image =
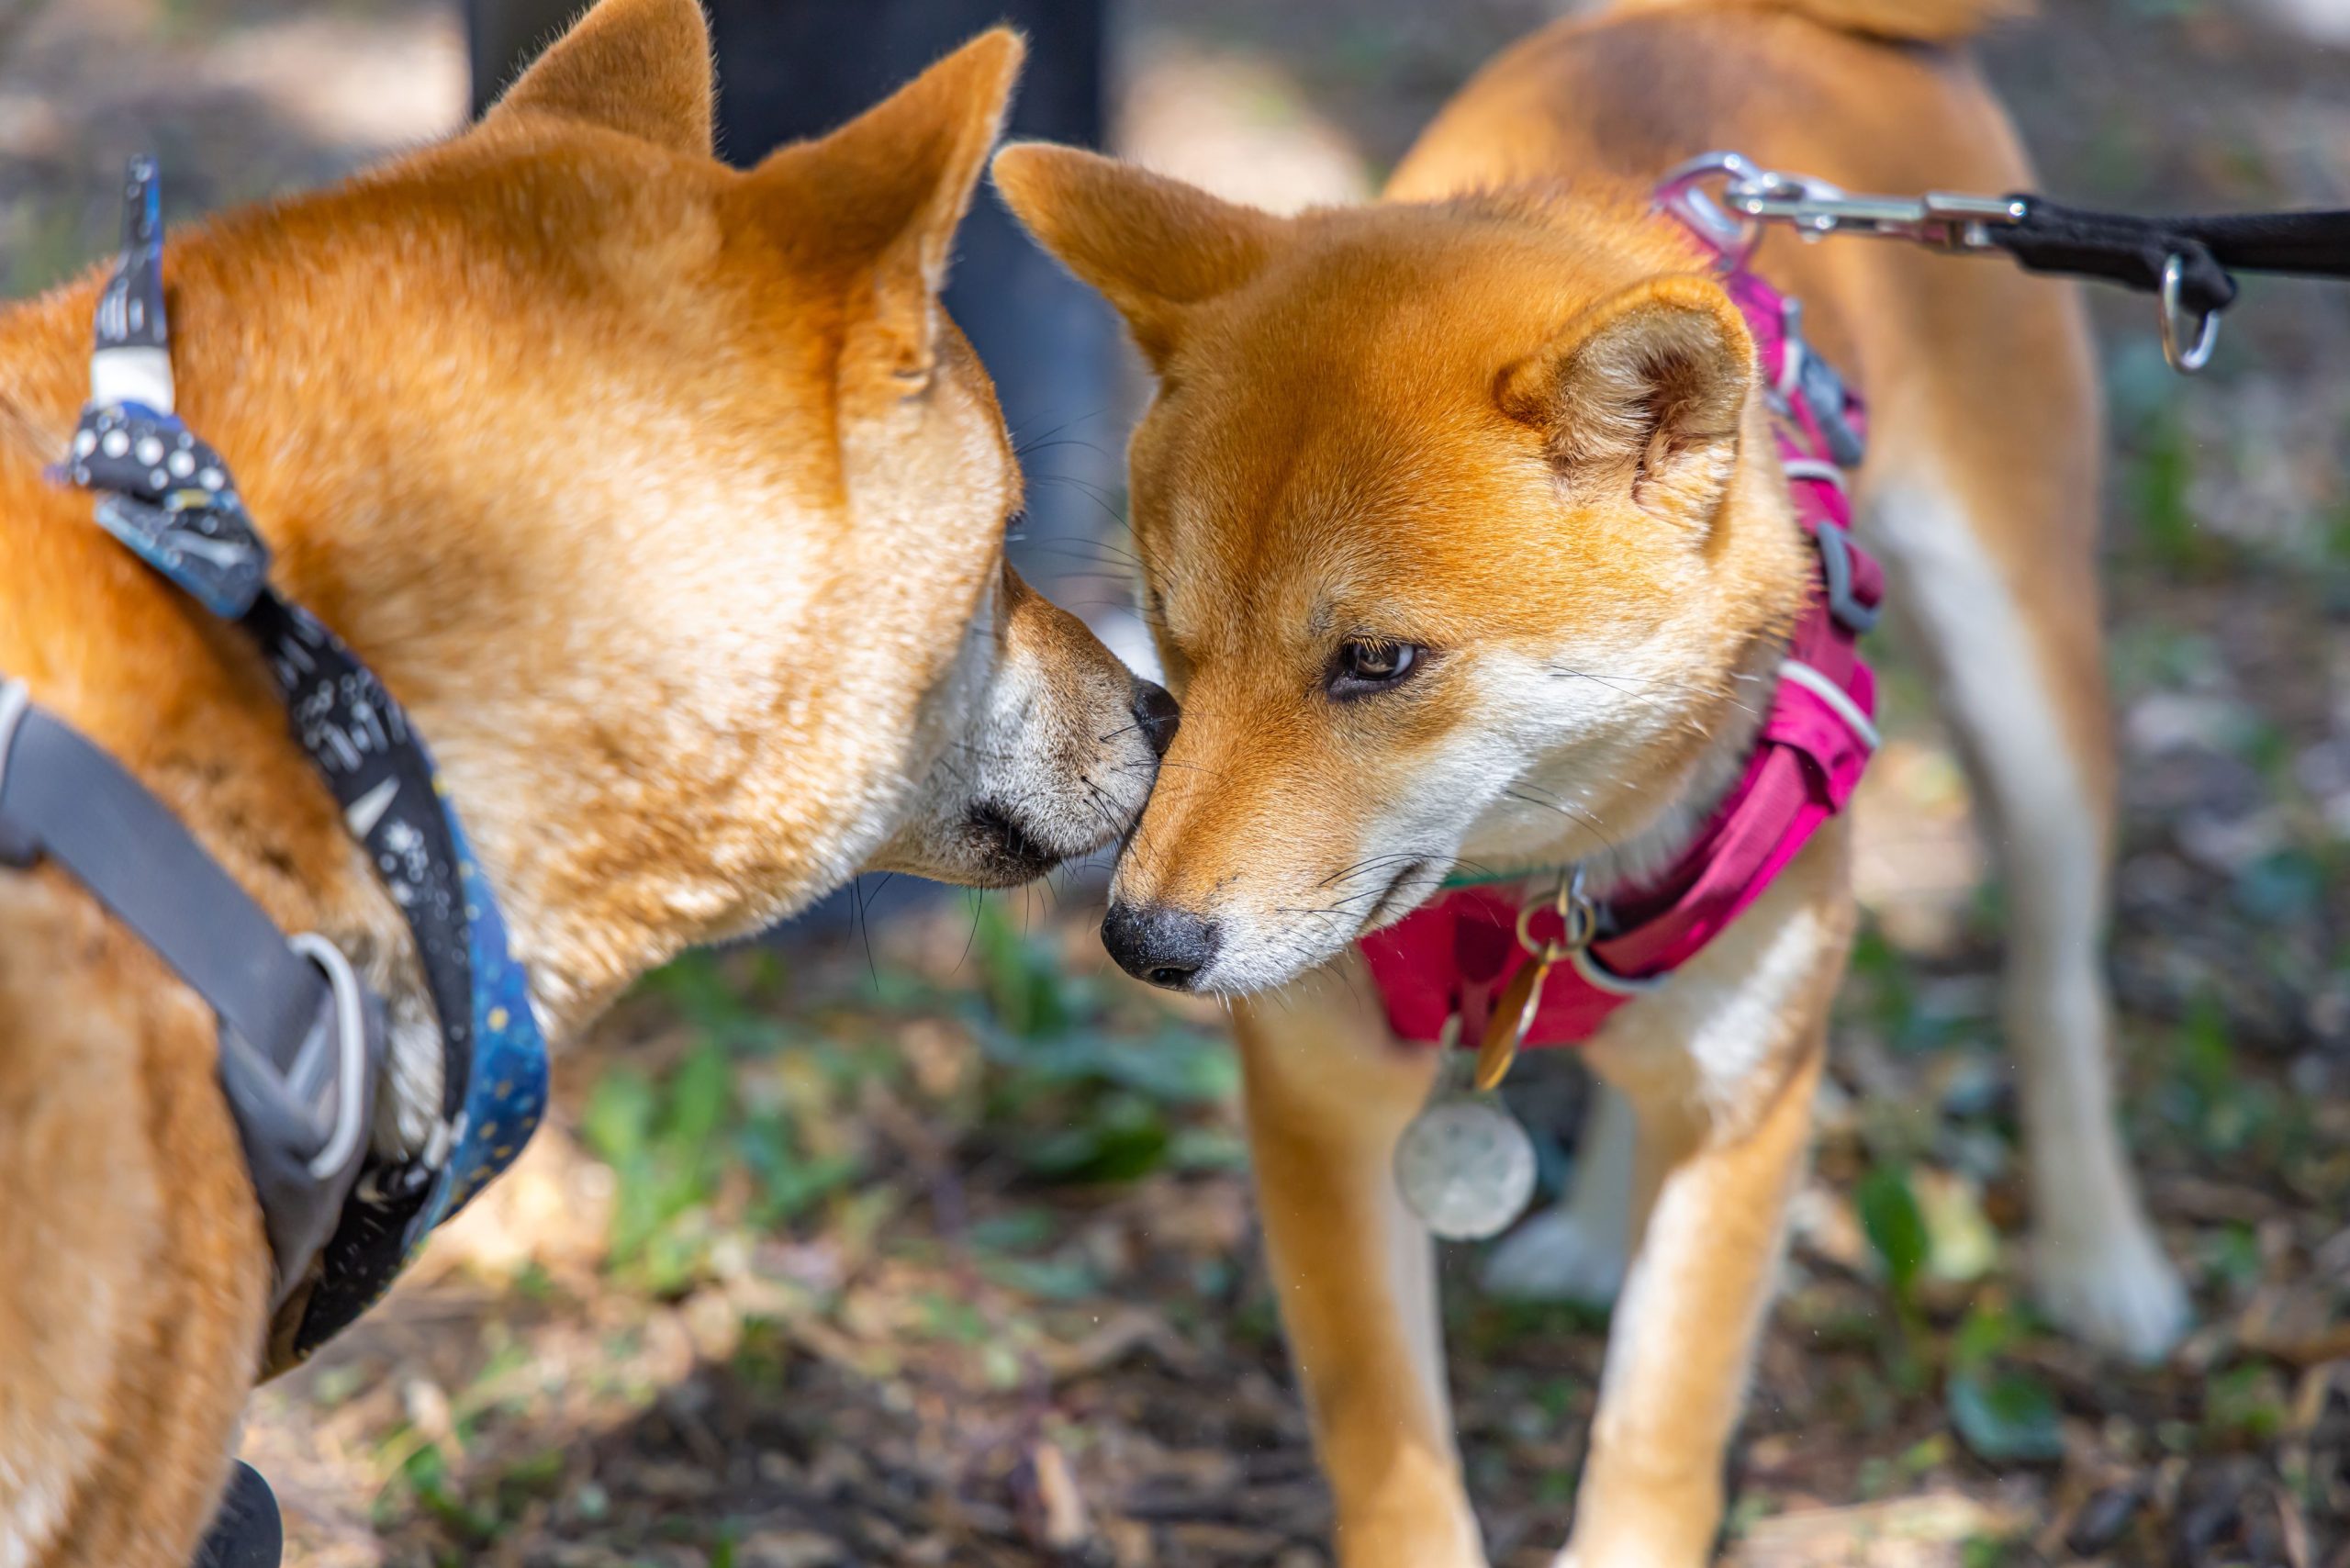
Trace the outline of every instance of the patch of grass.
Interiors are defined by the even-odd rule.
[[[2240,1070],[2224,1009],[2215,997],[2199,996],[2165,1044],[2162,1074],[2152,1092],[2154,1111],[2165,1122],[2188,1137],[2206,1156],[2225,1157],[2306,1139],[2306,1117],[2291,1114],[2275,1084],[2246,1076]]]
[[[2230,553],[2223,539],[2204,528],[2189,499],[2197,466],[2192,443],[2175,404],[2165,402],[2150,409],[2128,433],[2119,487],[2135,528],[2134,537],[2152,563],[2168,575],[2188,579],[2205,577],[2227,566]]]
[[[2054,1395],[2038,1376],[2009,1363],[2006,1353],[2021,1337],[2022,1326],[1999,1305],[1978,1305],[1969,1312],[1949,1344],[1949,1368],[1944,1387],[1945,1407],[1953,1430],[1975,1455],[1993,1465],[2055,1462],[2064,1456],[2064,1442]]]
[[[1109,1015],[1095,986],[1063,972],[1054,945],[1022,933],[1001,905],[982,908],[974,933],[984,1005],[970,1021],[993,1073],[983,1114],[988,1124],[1007,1133],[1005,1149],[1023,1170],[1041,1181],[1087,1184],[1133,1182],[1161,1169],[1228,1169],[1246,1159],[1237,1135],[1214,1119],[1239,1092],[1238,1060],[1226,1038],[1161,1019],[1146,1032],[1126,1032]]]
[[[1451,1326],[1467,1353],[1482,1358],[1504,1355],[1513,1347],[1531,1343],[1554,1343],[1573,1338],[1604,1338],[1611,1316],[1607,1307],[1583,1303],[1525,1301],[1477,1296],[1470,1293],[1452,1293],[1461,1302]]]
[[[2233,1367],[2209,1379],[2203,1399],[2203,1426],[2211,1441],[2221,1446],[2269,1444],[2281,1433],[2289,1417],[2289,1395],[2281,1377],[2272,1366],[2255,1361]]]

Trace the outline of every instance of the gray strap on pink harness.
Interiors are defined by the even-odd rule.
[[[340,950],[315,935],[287,938],[162,803],[107,754],[30,701],[22,683],[0,678],[0,866],[24,868],[46,857],[62,866],[177,972],[218,1016],[219,1078],[234,1112],[276,1266],[273,1311],[298,1282],[332,1233],[364,1154],[375,1085],[383,1060],[384,1024],[381,1002],[357,980]]]

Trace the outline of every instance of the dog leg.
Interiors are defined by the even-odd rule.
[[[1603,1081],[1595,1081],[1577,1147],[1569,1193],[1558,1205],[1527,1222],[1494,1249],[1482,1276],[1486,1288],[1498,1295],[1526,1299],[1568,1301],[1603,1306],[1614,1303],[1622,1286],[1628,1258],[1637,1121],[1628,1100]]]
[[[1337,1553],[1345,1568],[1478,1568],[1485,1562],[1474,1518],[1462,1486],[1445,1385],[1431,1239],[1398,1196],[1390,1166],[1395,1141],[1429,1091],[1435,1053],[1396,1047],[1360,983],[1340,990],[1327,970],[1281,992],[1236,1006],[1249,1139],[1273,1283],[1325,1469],[1336,1497]]]
[[[0,1564],[7,1568],[186,1568],[224,1478],[266,1325],[269,1254],[235,1126],[218,1085],[213,1017],[134,939],[105,922],[91,901],[49,872],[0,880]]]
[[[1639,1241],[1616,1312],[1572,1540],[1560,1568],[1689,1568],[1709,1562],[1723,1511],[1725,1451],[1742,1403],[1754,1346],[1775,1280],[1787,1207],[1804,1159],[1825,1041],[1824,1025],[1813,1021],[1794,1061],[1775,1081],[1758,1082],[1767,1104],[1740,1106],[1735,1126],[1710,1119],[1695,1094],[1645,1072],[1627,1078],[1639,1124]]]
[[[1986,820],[2006,890],[2009,928],[2004,1003],[2005,1030],[2022,1070],[2021,1104],[2033,1205],[2032,1257],[2039,1296],[2053,1319],[2085,1340],[2138,1359],[2159,1358],[2185,1329],[2186,1294],[2147,1217],[2118,1136],[2109,1059],[2111,1013],[2102,969],[2114,773],[2095,621],[2095,586],[2083,519],[2034,513],[2029,481],[2005,496],[1973,493],[1999,483],[2000,466],[1969,465],[1966,484],[1895,482],[1873,507],[1892,581],[1892,599],[1917,628]],[[2043,580],[2019,582],[1984,527],[1986,509],[2017,503],[2037,544],[2020,553]]]
[[[1662,993],[1619,1014],[1584,1050],[1591,1070],[1628,1096],[1637,1122],[1631,1264],[1615,1313],[1571,1540],[1560,1568],[1693,1568],[1710,1560],[1722,1513],[1724,1455],[1743,1399],[1754,1347],[1777,1276],[1788,1207],[1807,1153],[1831,1002],[1852,930],[1842,827],[1832,823],[1725,935],[1686,965]]]

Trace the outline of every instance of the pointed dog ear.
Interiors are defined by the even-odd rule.
[[[1505,413],[1545,432],[1553,460],[1569,484],[1594,493],[1628,493],[1636,505],[1662,519],[1701,531],[1710,524],[1734,471],[1746,401],[1754,378],[1755,350],[1747,324],[1734,302],[1709,278],[1669,275],[1637,285],[1593,306],[1543,349],[1504,372],[1496,393]]]
[[[1120,310],[1147,360],[1161,368],[1180,340],[1189,308],[1243,286],[1261,271],[1287,232],[1288,220],[1214,196],[1195,187],[1098,154],[1045,142],[1009,145],[994,158],[992,176],[1006,203],[1040,244]]]
[[[484,118],[485,127],[532,115],[561,118],[616,131],[682,152],[708,155],[712,151],[712,79],[709,35],[699,0],[601,0],[520,74]]]
[[[793,252],[816,258],[856,282],[848,299],[849,327],[859,354],[878,349],[891,374],[909,391],[926,381],[937,359],[942,316],[936,298],[946,284],[954,238],[1001,126],[1026,47],[1016,31],[1000,27],[979,36],[874,107],[821,140],[780,149],[751,172],[736,197]],[[814,214],[815,232],[782,233],[778,219],[807,225]]]

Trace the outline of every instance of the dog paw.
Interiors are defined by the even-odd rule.
[[[1612,1305],[1623,1285],[1628,1261],[1625,1238],[1592,1226],[1563,1206],[1535,1216],[1501,1242],[1487,1260],[1483,1277],[1485,1287],[1498,1296],[1527,1300],[1574,1302],[1595,1306]]]
[[[2033,1238],[2031,1249],[2036,1297],[2042,1308],[2060,1328],[2088,1344],[2139,1362],[2159,1361],[2185,1333],[2191,1315],[2187,1293],[2177,1272],[2143,1221],[2133,1220],[2092,1233],[2043,1231]]]

